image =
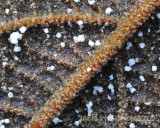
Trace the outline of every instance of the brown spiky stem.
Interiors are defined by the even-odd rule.
[[[95,23],[102,24],[102,23],[106,24],[110,24],[117,25],[119,19],[117,16],[116,18],[109,16],[104,15],[106,14],[92,13],[87,13],[74,10],[72,13],[62,12],[54,13],[50,13],[42,15],[33,15],[21,18],[14,21],[13,20],[5,22],[1,22],[0,25],[0,34],[2,34],[4,32],[9,31],[15,29],[17,29],[23,26],[29,27],[40,24],[53,23],[62,23],[66,22],[71,21],[75,22],[81,20],[85,23]]]
[[[24,127],[29,128],[40,128],[44,127],[49,124],[49,123],[53,118],[53,117],[57,116],[57,112],[61,111],[70,100],[74,97],[77,92],[84,87],[85,83],[93,76],[95,72],[99,70],[102,65],[108,61],[113,54],[115,54],[116,50],[122,46],[127,39],[131,36],[138,26],[142,24],[149,16],[153,9],[160,4],[160,0],[141,0],[130,12],[125,18],[123,23],[119,26],[116,29],[112,34],[108,36],[108,38],[102,40],[102,45],[89,57],[87,61],[86,61],[78,67],[74,73],[65,81],[63,87],[62,87],[53,94],[46,103],[45,106],[40,109],[33,117],[29,124]]]

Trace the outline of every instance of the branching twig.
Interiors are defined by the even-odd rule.
[[[29,128],[41,128],[49,124],[50,120],[54,117],[56,116],[57,112],[61,111],[65,106],[75,95],[85,84],[103,64],[109,60],[110,56],[111,56],[116,53],[116,50],[122,46],[127,39],[131,36],[138,26],[142,24],[148,17],[154,8],[159,5],[160,1],[160,0],[142,0],[136,5],[124,19],[124,22],[107,38],[101,41],[104,43],[89,57],[87,61],[80,65],[76,70],[64,83],[63,87],[56,91],[56,93],[52,95],[46,103],[45,106],[40,109],[33,117],[29,124],[24,127]],[[61,22],[62,18],[60,18]]]

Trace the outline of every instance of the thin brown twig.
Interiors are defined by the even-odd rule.
[[[4,111],[9,112],[7,111],[12,112],[13,112],[17,114],[18,115],[22,115],[27,117],[31,117],[35,114],[31,111],[30,112],[20,108],[17,106],[15,106],[5,103],[1,104],[0,105],[0,109],[2,109]]]
[[[146,104],[147,103],[151,103],[147,105],[151,106],[149,105],[153,106],[152,105],[160,106],[160,102],[158,101],[152,101],[144,99],[137,99],[139,100],[135,99],[134,99],[130,97],[129,96],[126,100],[126,102],[130,102],[141,103]]]
[[[118,113],[119,120],[119,125],[121,128],[125,128],[126,113],[125,111],[126,105],[126,92],[124,80],[123,73],[123,69],[120,67],[122,67],[121,60],[116,57],[115,59],[115,63],[117,74],[117,78],[119,85],[119,89],[120,93],[119,96],[120,102],[118,103],[120,107],[119,112],[118,110],[119,114]]]

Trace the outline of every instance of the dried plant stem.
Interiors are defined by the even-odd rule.
[[[57,112],[61,111],[65,106],[75,95],[85,84],[104,63],[107,62],[112,55],[115,54],[116,50],[121,47],[124,43],[133,33],[140,24],[146,20],[154,8],[159,5],[160,1],[160,0],[142,0],[136,5],[124,19],[124,22],[118,27],[117,27],[115,31],[105,39],[101,41],[104,43],[89,57],[87,61],[86,61],[78,67],[74,73],[65,81],[63,87],[62,87],[53,94],[46,103],[45,106],[40,109],[33,117],[29,124],[24,127],[28,128],[41,128],[47,126],[52,119],[56,116]]]
[[[16,106],[11,106],[10,104],[4,103],[2,104],[0,104],[0,109],[4,110],[2,111],[7,111],[17,113],[18,115],[22,115],[28,117],[32,117],[33,113],[34,112],[29,112],[24,110],[24,109],[19,108]]]
[[[119,120],[119,127],[121,128],[125,128],[126,122],[125,123],[126,119],[126,111],[125,113],[126,105],[126,92],[124,80],[123,73],[123,69],[120,67],[122,67],[122,63],[120,59],[119,60],[117,56],[115,59],[115,64],[117,72],[117,78],[119,85],[119,89],[120,93],[119,96],[120,102],[118,104],[120,108],[118,112],[120,113],[118,114]]]
[[[22,70],[18,69],[14,63],[10,64],[11,63],[8,63],[11,69],[15,70],[17,73],[22,74],[26,77],[31,79],[32,80],[36,80],[38,82],[39,86],[40,86],[44,87],[48,89],[52,92],[56,90],[57,88],[54,86],[50,85],[46,82],[41,83],[43,82],[41,81],[37,78],[38,74],[41,74],[39,73],[46,71],[44,70],[38,70],[40,71],[35,74],[33,74],[27,73]],[[59,76],[56,76],[56,73],[55,76],[57,77]],[[59,79],[61,80],[60,76]]]
[[[133,97],[128,97],[126,100],[126,102],[130,102],[139,103],[145,104],[145,103],[149,102],[151,103],[147,106],[154,106],[152,105],[159,106],[160,106],[160,102],[158,101],[152,101],[144,99],[138,99],[138,100],[131,98]]]
[[[92,13],[87,13],[74,10],[72,13],[63,12],[53,13],[46,14],[42,15],[33,15],[21,18],[14,21],[1,22],[0,25],[0,34],[1,34],[6,31],[11,31],[9,30],[17,29],[23,26],[29,27],[34,25],[50,23],[63,23],[68,21],[72,21],[75,22],[79,20],[81,20],[86,23],[96,23],[103,24],[101,23],[117,25],[119,19],[117,16],[117,18],[109,16],[104,15],[106,14]]]

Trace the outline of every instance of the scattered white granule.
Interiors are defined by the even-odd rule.
[[[144,77],[142,76],[139,77],[141,81],[145,81]]]
[[[57,55],[57,53],[55,53],[54,56],[55,58]]]
[[[22,34],[21,34],[18,32],[13,32],[10,36],[10,38],[8,39],[10,43],[14,44],[18,44],[18,40],[21,40],[22,38]]]
[[[108,89],[110,89],[112,94],[114,94],[114,86],[111,84],[109,84]]]
[[[113,75],[110,75],[109,78],[111,80],[115,79],[114,78]]]
[[[75,110],[76,113],[79,113],[79,110]]]
[[[5,9],[5,13],[8,14],[10,10],[9,9]]]
[[[97,41],[96,39],[95,46],[97,46],[101,45],[101,43],[98,39]]]
[[[15,55],[14,60],[18,61],[16,60],[18,60],[20,59],[16,56]]]
[[[60,43],[61,47],[65,47],[65,42],[62,42]]]
[[[79,120],[74,122],[75,127],[76,126],[79,126],[80,122],[81,124],[81,119],[79,119]]]
[[[80,20],[77,22],[79,26],[82,25],[83,25],[83,21],[81,20]]]
[[[5,87],[7,86],[5,86],[0,87],[4,90],[8,89]]]
[[[23,26],[18,30],[22,33],[26,33],[24,32],[28,29],[24,26]]]
[[[143,32],[141,30],[138,34],[139,37],[142,37],[143,36]]]
[[[4,125],[0,125],[0,128],[5,128],[5,126]]]
[[[13,90],[13,87],[8,87],[8,90]]]
[[[156,18],[153,16],[151,16],[151,19],[154,20]]]
[[[95,0],[88,0],[88,2],[91,6],[92,5],[95,3]]]
[[[5,119],[4,122],[7,124],[10,122],[9,119]]]
[[[47,67],[48,72],[49,71],[56,69],[55,68],[53,65],[49,67]]]
[[[47,38],[51,37],[49,36],[51,35],[47,34]]]
[[[49,33],[49,29],[48,28],[44,28],[46,29],[43,29],[44,33]]]
[[[79,0],[74,0],[74,2],[78,3],[79,2],[81,1]]]
[[[16,44],[13,50],[15,52],[20,52],[21,51],[21,47],[20,47],[17,45]]]
[[[131,71],[133,69],[129,66],[125,66],[125,71]]]
[[[85,40],[85,36],[83,35],[78,35],[78,41],[80,42],[84,42]]]
[[[63,122],[63,120],[61,120],[57,117],[56,117],[52,120],[55,124],[55,125],[59,123]]]
[[[128,50],[132,47],[132,43],[131,42],[127,42],[126,50]]]
[[[160,20],[160,13],[157,13],[157,18],[159,18]]]
[[[71,13],[72,11],[71,7],[70,9],[69,7],[67,10],[68,13]]]
[[[9,98],[13,97],[13,93],[11,92],[9,92],[8,95]]]
[[[133,93],[137,90],[136,89],[132,87],[131,89],[130,87],[130,92]]]
[[[151,50],[154,50],[154,47],[151,47]]]
[[[157,66],[152,66],[152,71],[157,71]]]
[[[135,108],[136,111],[139,111],[140,109],[139,105],[138,107],[137,105]]]
[[[109,7],[107,8],[106,8],[105,12],[107,15],[111,13],[112,12],[114,11]]]
[[[4,123],[5,121],[5,119],[1,119],[3,120],[0,120],[0,124]]]
[[[134,64],[136,63],[140,60],[138,58],[134,58],[136,59],[132,58],[128,60],[129,67],[130,66],[136,65]]]
[[[94,42],[90,40],[89,39],[88,45],[92,47],[94,46]]]
[[[143,104],[148,105],[152,104],[150,103],[152,102],[146,102]]]
[[[137,90],[131,86],[133,85],[130,83],[129,82],[126,86],[128,89],[129,87],[130,92],[133,93]]]
[[[59,31],[56,35],[57,38],[61,38],[61,36],[62,36],[60,32]]]
[[[97,95],[97,92],[102,93],[103,91],[103,87],[99,86],[94,86],[93,94],[96,95]]]
[[[2,66],[5,66],[9,63],[6,62],[2,62]]]
[[[145,43],[139,43],[139,47],[143,49],[145,47]]]
[[[106,97],[110,100],[111,100],[111,96],[109,95]]]
[[[20,86],[22,89],[23,85],[23,84],[21,84]]]
[[[89,66],[87,69],[87,72],[90,72],[91,70],[91,68]]]
[[[133,123],[132,123],[128,126],[131,128],[135,128],[135,124]]]
[[[93,111],[91,108],[93,105],[94,104],[90,101],[87,105],[86,103],[86,106],[88,110],[88,116],[92,116],[91,115]]]
[[[83,35],[77,35],[79,36],[74,36],[73,38],[75,43],[82,42],[86,41],[85,40],[85,36]]]
[[[114,119],[114,115],[110,114],[107,116],[107,120],[109,121],[113,121]]]
[[[131,83],[127,83],[126,87],[128,88],[132,88],[132,84]]]
[[[74,36],[73,38],[75,43],[76,43],[80,42],[78,40],[78,36]]]
[[[147,31],[149,34],[151,31],[151,29],[149,27]]]

